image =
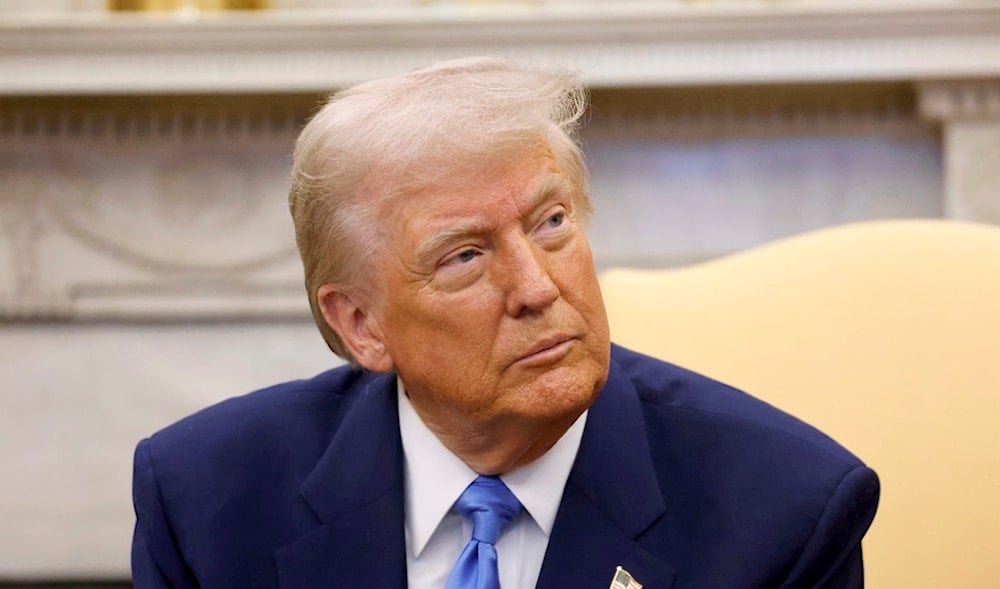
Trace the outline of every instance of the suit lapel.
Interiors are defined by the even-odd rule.
[[[579,451],[565,489],[537,585],[539,589],[554,587],[605,588],[610,585],[616,567],[621,565],[646,587],[666,589],[672,586],[675,570],[657,554],[665,552],[642,540],[643,533],[665,514],[665,505],[652,461],[638,395],[631,383],[619,373],[613,360],[608,382],[589,412]]]
[[[403,461],[399,430],[394,374],[386,374],[364,379],[361,385],[345,393],[353,399],[334,438],[301,489],[302,497],[316,515],[321,524],[275,553],[280,586],[298,589],[346,586],[356,584],[375,587],[406,587],[405,544],[403,505]]]

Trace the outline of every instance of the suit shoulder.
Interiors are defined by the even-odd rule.
[[[616,346],[612,359],[637,390],[647,416],[655,416],[675,424],[684,423],[695,429],[700,425],[718,434],[724,432],[736,439],[775,446],[794,445],[803,453],[810,451],[818,458],[841,463],[847,470],[863,465],[855,456],[823,432],[793,416],[743,391],[687,369]]]
[[[847,558],[874,517],[879,491],[878,477],[849,451],[813,427],[737,389],[685,369],[617,347],[612,353],[612,372],[617,371],[620,386],[635,389],[652,462],[671,524],[652,531],[649,541],[670,553],[674,562],[689,563],[687,586],[728,587],[738,578],[746,586],[821,586],[817,581],[822,571]]]
[[[214,404],[182,419],[150,436],[148,443],[149,451],[159,467],[170,470],[171,466],[189,469],[196,465],[241,462],[249,465],[261,457],[254,454],[267,454],[270,459],[283,452],[282,448],[312,448],[319,453],[327,445],[355,392],[363,390],[381,376],[343,366],[332,369],[310,378],[281,383]]]

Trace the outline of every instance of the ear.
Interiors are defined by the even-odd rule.
[[[377,319],[367,304],[367,297],[356,294],[353,297],[330,283],[318,287],[317,298],[323,317],[327,324],[340,338],[347,349],[358,363],[366,369],[379,372],[386,372],[393,369],[393,362],[387,350]]]

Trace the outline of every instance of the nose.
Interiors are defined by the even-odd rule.
[[[560,295],[559,288],[553,280],[548,252],[525,239],[517,239],[510,247],[509,260],[504,270],[508,286],[506,294],[507,313],[515,317],[540,311],[552,304]]]

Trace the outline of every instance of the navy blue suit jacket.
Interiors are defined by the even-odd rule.
[[[608,588],[617,564],[625,568],[648,589],[687,588],[862,587],[861,539],[875,514],[879,489],[875,473],[822,433],[739,391],[671,365],[614,346],[608,382],[589,412],[581,445],[565,489],[537,586],[541,588]],[[142,441],[136,449],[133,492],[137,519],[132,558],[135,587],[282,588],[406,587],[402,462],[394,374],[374,374],[343,367],[307,380],[283,384],[210,407]]]

